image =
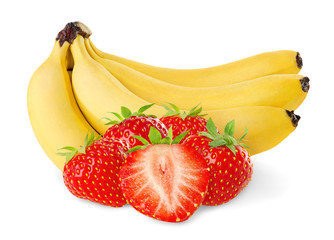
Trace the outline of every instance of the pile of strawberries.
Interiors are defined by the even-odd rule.
[[[227,202],[239,194],[248,184],[253,173],[252,165],[244,144],[240,142],[246,134],[240,139],[234,139],[234,121],[229,122],[224,129],[224,133],[220,133],[211,119],[207,120],[200,114],[201,108],[194,107],[188,113],[182,112],[174,105],[170,104],[171,108],[166,106],[167,114],[159,119],[154,116],[143,114],[152,104],[141,108],[133,114],[128,108],[122,107],[121,114],[113,113],[119,121],[110,120],[108,124],[112,125],[106,132],[103,138],[95,138],[94,134],[86,135],[85,144],[78,149],[71,147],[61,148],[69,152],[58,152],[67,158],[63,173],[64,182],[71,193],[80,198],[114,207],[121,207],[127,203],[134,207],[137,211],[158,220],[172,222],[179,222],[187,220],[201,205],[216,206]]]

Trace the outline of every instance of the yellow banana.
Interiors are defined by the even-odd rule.
[[[174,69],[157,67],[141,63],[113,55],[102,52],[92,44],[92,47],[97,54],[101,57],[121,63],[145,74],[160,80],[177,85],[192,87],[212,87],[233,84],[273,74],[298,74],[302,66],[302,59],[299,53],[294,51],[284,50],[263,53],[230,63],[218,66],[198,69]]]
[[[69,74],[66,67],[68,64],[66,61],[66,56],[69,50],[69,43],[65,42],[61,47],[57,40],[51,54],[48,58],[34,73],[29,83],[27,95],[27,103],[30,121],[35,134],[41,146],[47,155],[56,166],[62,171],[65,162],[65,158],[56,154],[57,149],[66,146],[71,146],[78,147],[84,144],[84,138],[88,131],[94,131],[81,113],[76,103],[73,93]]]
[[[158,80],[117,62],[99,57],[92,49],[88,39],[85,39],[85,45],[91,57],[101,64],[112,74],[127,88],[136,95],[149,102],[153,102],[159,105],[171,101],[179,107],[185,109],[189,109],[200,102],[204,110],[219,110],[229,108],[247,106],[272,106],[286,108],[290,110],[295,110],[300,105],[307,95],[309,78],[295,74],[283,74],[271,75],[240,83],[214,87],[200,88],[185,87],[172,84]]]
[[[85,47],[83,37],[78,35],[71,46],[71,51],[74,58],[73,81],[73,87],[76,98],[81,109],[88,120],[92,125],[96,129],[102,134],[109,128],[101,118],[107,116],[108,112],[119,112],[121,106],[127,106],[133,111],[144,105],[149,103],[135,95],[126,88],[99,63],[90,57]],[[291,112],[287,112],[285,109],[274,107],[251,106],[253,107],[243,107],[223,110],[209,111],[204,111],[207,117],[211,117],[219,129],[223,129],[227,122],[233,119],[236,119],[236,137],[241,137],[246,126],[249,130],[247,137],[248,141],[247,143],[253,150],[249,151],[253,155],[269,149],[275,146],[285,138],[295,129],[298,118]],[[161,117],[166,112],[162,107],[155,105],[146,111]],[[290,116],[286,113],[290,113]]]

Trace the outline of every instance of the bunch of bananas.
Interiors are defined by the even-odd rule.
[[[56,154],[56,150],[64,146],[78,146],[83,145],[85,137],[88,131],[92,131],[96,134],[104,134],[108,127],[104,118],[111,112],[118,112],[122,106],[126,106],[132,110],[137,110],[142,106],[151,103],[156,104],[148,110],[148,114],[163,116],[166,112],[162,105],[171,102],[183,109],[187,110],[200,103],[203,108],[205,114],[213,119],[218,128],[222,129],[229,121],[234,119],[236,125],[235,138],[242,137],[245,128],[248,128],[247,143],[250,147],[249,153],[253,155],[267,150],[277,145],[295,129],[300,117],[293,112],[304,100],[309,89],[309,79],[298,74],[302,66],[302,60],[298,52],[290,51],[277,51],[264,53],[234,62],[214,67],[198,69],[172,69],[156,67],[137,62],[102,52],[94,46],[90,39],[91,31],[83,24],[79,22],[73,22],[67,24],[63,30],[58,34],[54,47],[49,57],[34,73],[29,84],[27,98],[30,121],[38,141],[46,153],[59,169],[63,170],[65,159]]]

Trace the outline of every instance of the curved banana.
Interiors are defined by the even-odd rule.
[[[73,81],[73,87],[76,98],[81,109],[88,120],[94,128],[103,133],[107,130],[108,126],[104,124],[105,120],[99,120],[110,112],[118,112],[121,106],[126,106],[135,111],[142,106],[148,104],[148,102],[138,97],[127,89],[99,63],[90,57],[84,45],[84,40],[82,36],[78,36],[71,46],[71,51],[74,58]],[[243,107],[223,110],[209,111],[204,111],[207,117],[211,117],[219,129],[224,129],[225,124],[232,119],[236,119],[236,128],[235,137],[241,136],[246,126],[249,130],[247,137],[248,141],[247,143],[253,150],[249,151],[253,155],[269,149],[275,146],[291,133],[295,128],[298,121],[294,120],[295,126],[290,118],[296,119],[296,116],[289,112],[292,117],[289,117],[285,109],[273,107],[251,106],[253,107]],[[146,111],[157,116],[162,117],[166,112],[162,107],[155,105]]]
[[[218,110],[229,108],[247,106],[272,106],[286,108],[294,110],[302,103],[306,96],[309,88],[309,78],[295,74],[283,74],[271,75],[239,83],[216,87],[198,88],[179,86],[158,80],[117,62],[99,57],[93,50],[90,45],[89,40],[85,38],[85,45],[89,53],[93,59],[100,63],[112,74],[127,88],[136,95],[149,102],[153,102],[159,105],[171,101],[179,107],[185,109],[189,109],[200,102],[204,110]]]
[[[56,166],[62,171],[65,162],[65,158],[56,154],[57,149],[66,146],[73,146],[78,147],[84,144],[85,137],[88,131],[94,131],[81,113],[76,103],[73,93],[69,74],[66,67],[68,64],[66,61],[66,56],[69,50],[69,43],[65,42],[61,47],[57,40],[51,54],[48,58],[34,73],[29,83],[27,95],[27,103],[30,121],[34,132],[41,146],[47,155]]]
[[[92,47],[97,54],[101,57],[121,63],[145,74],[160,80],[177,85],[192,87],[212,87],[233,84],[273,74],[298,74],[303,64],[299,53],[294,51],[284,50],[263,53],[237,61],[222,65],[213,67],[197,69],[174,69],[157,67],[141,63],[113,55],[102,52],[92,44]]]

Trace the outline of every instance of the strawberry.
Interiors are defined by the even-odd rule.
[[[57,153],[66,156],[67,160],[63,172],[63,179],[66,186],[72,194],[79,198],[85,199],[105,205],[115,207],[122,207],[126,202],[123,196],[119,183],[119,173],[120,167],[125,160],[126,152],[129,148],[128,144],[121,140],[111,139],[98,139],[94,140],[94,133],[92,133],[88,139],[88,134],[85,140],[85,146],[82,146],[78,149],[67,147],[61,148],[64,150],[68,150],[71,152],[61,153]]]
[[[138,146],[130,150],[130,153],[120,171],[121,188],[128,203],[132,206],[139,212],[156,219],[169,222],[179,222],[187,220],[198,208],[201,204],[205,196],[207,189],[210,173],[204,158],[191,147],[184,145],[178,144],[186,133],[177,137],[173,140],[172,132],[170,131],[167,137],[162,139],[161,134],[155,128],[151,127],[150,132],[150,140],[152,144],[140,137],[134,136],[138,139],[142,140],[145,145]]]
[[[197,106],[193,108],[187,113],[185,111],[181,113],[181,112],[178,107],[173,104],[169,103],[173,109],[172,109],[165,105],[164,106],[167,111],[167,113],[160,119],[166,126],[168,130],[171,126],[172,128],[174,136],[180,135],[180,134],[189,130],[188,135],[187,133],[186,137],[193,135],[203,131],[207,131],[206,126],[207,121],[203,116],[205,115],[199,115],[199,114],[202,110],[202,108],[195,109],[197,108]],[[186,139],[184,138],[183,142]]]
[[[247,129],[242,137],[237,140],[233,138],[234,130],[234,120],[228,123],[223,134],[219,134],[213,122],[210,117],[207,123],[208,132],[202,132],[197,135],[192,135],[185,140],[184,144],[193,148],[201,154],[205,159],[211,171],[208,190],[205,198],[203,202],[203,205],[215,206],[220,205],[229,201],[238,195],[248,184],[250,182],[253,171],[253,167],[248,154],[244,147],[247,147],[242,143],[240,143],[247,133]]]
[[[112,120],[108,118],[105,118],[110,121],[106,125],[113,125],[108,129],[104,135],[104,138],[114,138],[123,140],[129,144],[131,148],[138,145],[142,144],[140,141],[132,137],[132,135],[142,136],[144,139],[149,140],[148,136],[150,127],[154,127],[159,130],[160,133],[165,137],[167,134],[167,129],[165,125],[157,118],[153,115],[145,115],[143,112],[155,104],[149,104],[151,105],[146,105],[139,109],[138,112],[132,113],[129,109],[125,107],[121,107],[121,111],[122,117],[119,113],[111,112],[113,114],[120,120],[118,121]]]

